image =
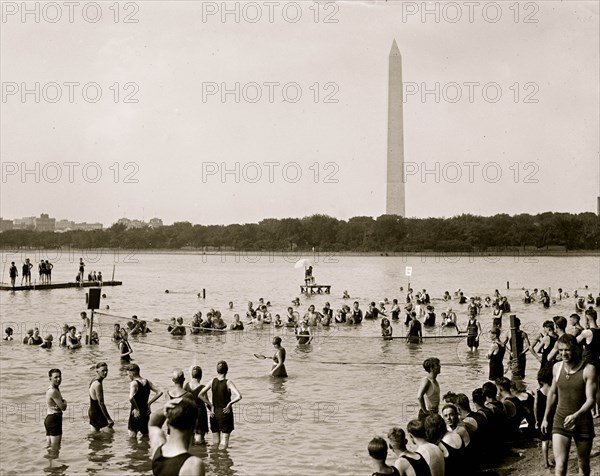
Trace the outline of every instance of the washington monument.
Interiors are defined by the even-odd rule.
[[[389,56],[388,112],[387,168],[386,214],[393,215],[405,216],[405,187],[403,174],[404,162],[403,118],[402,68],[400,51],[394,39]]]

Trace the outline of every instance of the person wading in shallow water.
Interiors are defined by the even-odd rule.
[[[226,449],[228,446],[230,435],[234,428],[233,405],[243,398],[233,382],[227,379],[228,365],[224,360],[217,363],[217,370],[218,376],[212,380],[212,382],[200,391],[198,395],[205,403],[210,413],[210,427],[213,434],[213,445],[218,446],[219,449]],[[208,399],[207,394],[210,390],[212,394],[212,404]]]
[[[281,345],[282,340],[280,336],[273,337],[273,345],[276,351],[275,355],[273,357],[273,366],[270,373],[271,376],[274,377],[284,378],[288,376],[285,365],[286,354],[286,350]]]
[[[421,381],[417,396],[419,407],[418,419],[422,421],[430,414],[439,412],[440,394],[440,388],[436,379],[441,370],[440,360],[436,358],[428,358],[423,363],[423,367],[428,374]]]

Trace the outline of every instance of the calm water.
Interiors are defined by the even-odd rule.
[[[365,446],[372,436],[385,434],[392,425],[404,425],[416,416],[415,396],[424,358],[435,356],[455,366],[443,366],[439,379],[442,390],[469,393],[487,378],[486,340],[477,354],[469,355],[464,341],[431,340],[420,346],[409,346],[399,340],[382,342],[378,322],[367,322],[357,327],[334,327],[327,331],[320,330],[314,343],[306,349],[297,348],[294,339],[284,334],[289,378],[278,382],[266,376],[271,361],[254,359],[253,353],[272,355],[272,331],[264,330],[217,336],[168,337],[164,326],[151,320],[184,315],[187,322],[197,310],[220,309],[229,324],[235,311],[244,316],[247,301],[263,297],[272,303],[271,313],[284,314],[290,300],[298,295],[304,272],[293,268],[294,259],[266,256],[212,256],[159,254],[133,255],[107,253],[84,256],[88,270],[100,270],[108,280],[117,261],[115,278],[125,282],[121,287],[105,288],[104,312],[128,317],[134,314],[148,321],[154,333],[132,340],[135,361],[141,366],[143,376],[168,389],[171,371],[197,363],[204,368],[204,382],[213,377],[217,360],[228,360],[230,375],[244,397],[235,409],[236,423],[229,450],[218,452],[204,446],[193,449],[205,461],[210,475],[344,475],[371,474]],[[59,348],[44,350],[20,345],[24,330],[37,326],[56,337],[63,322],[79,325],[79,312],[85,308],[85,290],[67,289],[49,291],[3,292],[0,296],[2,332],[9,325],[16,329],[14,342],[0,344],[1,402],[0,448],[2,474],[151,474],[148,443],[127,438],[129,382],[109,338],[113,322],[126,322],[114,317],[100,316],[101,345],[72,351]],[[398,287],[407,285],[405,266],[413,266],[412,288],[427,288],[439,315],[446,307],[439,299],[445,291],[464,290],[466,295],[491,295],[496,288],[509,295],[514,313],[520,316],[525,328],[533,335],[545,320],[556,314],[570,314],[575,305],[572,299],[544,311],[540,305],[523,305],[519,299],[522,287],[584,291],[586,283],[596,297],[600,286],[600,260],[596,257],[568,258],[405,258],[320,256],[313,272],[318,282],[332,285],[332,294],[301,299],[301,314],[312,303],[319,308],[328,300],[336,310],[342,303],[341,295],[344,289],[366,309],[368,300],[404,298]],[[44,395],[48,385],[47,370],[55,366],[63,370],[62,394],[70,406],[65,416],[63,441],[59,459],[47,459],[43,423],[45,412]],[[116,423],[114,436],[103,437],[89,435],[87,415],[87,387],[95,372],[89,367],[102,359],[109,363],[109,374],[104,386],[107,405]],[[53,281],[72,280],[76,273],[79,254],[48,257],[55,263]],[[533,389],[538,363],[529,356],[527,381]],[[466,320],[464,307],[453,303],[463,327]],[[489,327],[491,311],[485,309],[481,324]],[[204,301],[195,295],[204,287],[208,295]],[[402,335],[404,326],[397,325],[393,335]],[[229,300],[235,303],[234,311],[226,309]],[[162,399],[153,405],[155,411],[161,407]],[[376,365],[350,365],[372,362]],[[7,257],[19,261],[21,256]],[[29,255],[35,261],[40,255]]]

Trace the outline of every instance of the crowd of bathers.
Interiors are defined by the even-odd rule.
[[[495,302],[489,303],[495,310],[490,334],[491,348],[487,355],[490,360],[489,380],[470,394],[448,392],[441,398],[437,378],[442,366],[438,358],[426,359],[423,365],[428,377],[423,378],[418,392],[419,414],[403,428],[393,426],[387,433],[387,441],[381,437],[373,438],[367,447],[376,475],[393,474],[412,476],[439,476],[479,474],[487,468],[495,466],[508,454],[514,454],[514,447],[530,440],[541,440],[543,466],[547,468],[556,465],[556,475],[566,474],[570,441],[574,438],[577,449],[580,474],[589,475],[591,444],[594,438],[593,417],[600,417],[597,392],[600,387],[598,372],[600,368],[600,331],[594,306],[600,307],[600,295],[595,300],[590,292],[584,299],[574,292],[575,308],[569,319],[559,315],[543,322],[543,330],[532,343],[520,328],[520,320],[511,315],[512,330],[503,334],[501,329],[503,309],[511,310],[508,301],[496,291]],[[530,352],[541,363],[537,375],[538,388],[534,394],[524,384],[526,356]],[[536,290],[532,293],[525,291],[522,300],[527,304],[538,302],[546,307],[550,295]],[[506,371],[512,371],[512,381],[505,376],[503,361],[506,355],[511,355]],[[479,308],[471,297],[469,315],[477,316]],[[385,462],[390,448],[396,458],[392,467]],[[556,300],[568,299],[568,295],[559,289]],[[580,324],[580,313],[584,313],[585,327]],[[549,455],[551,441],[555,461]],[[517,350],[518,357],[514,358],[512,346]]]

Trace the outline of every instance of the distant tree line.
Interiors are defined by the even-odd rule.
[[[157,228],[126,229],[125,225],[115,224],[105,230],[56,232],[37,232],[29,230],[11,230],[0,233],[0,244],[4,249],[27,248],[53,248],[63,246],[78,248],[168,249],[240,250],[299,251],[315,249],[334,252],[415,252],[428,251],[451,252],[488,252],[512,250],[519,248],[536,248],[563,247],[569,250],[600,250],[600,218],[592,213],[573,214],[548,212],[536,215],[523,214],[512,216],[501,214],[489,217],[462,215],[450,218],[404,218],[393,215],[384,215],[377,217],[355,217],[346,221],[319,214],[303,218],[265,219],[257,223],[226,225],[193,225],[187,221]]]

